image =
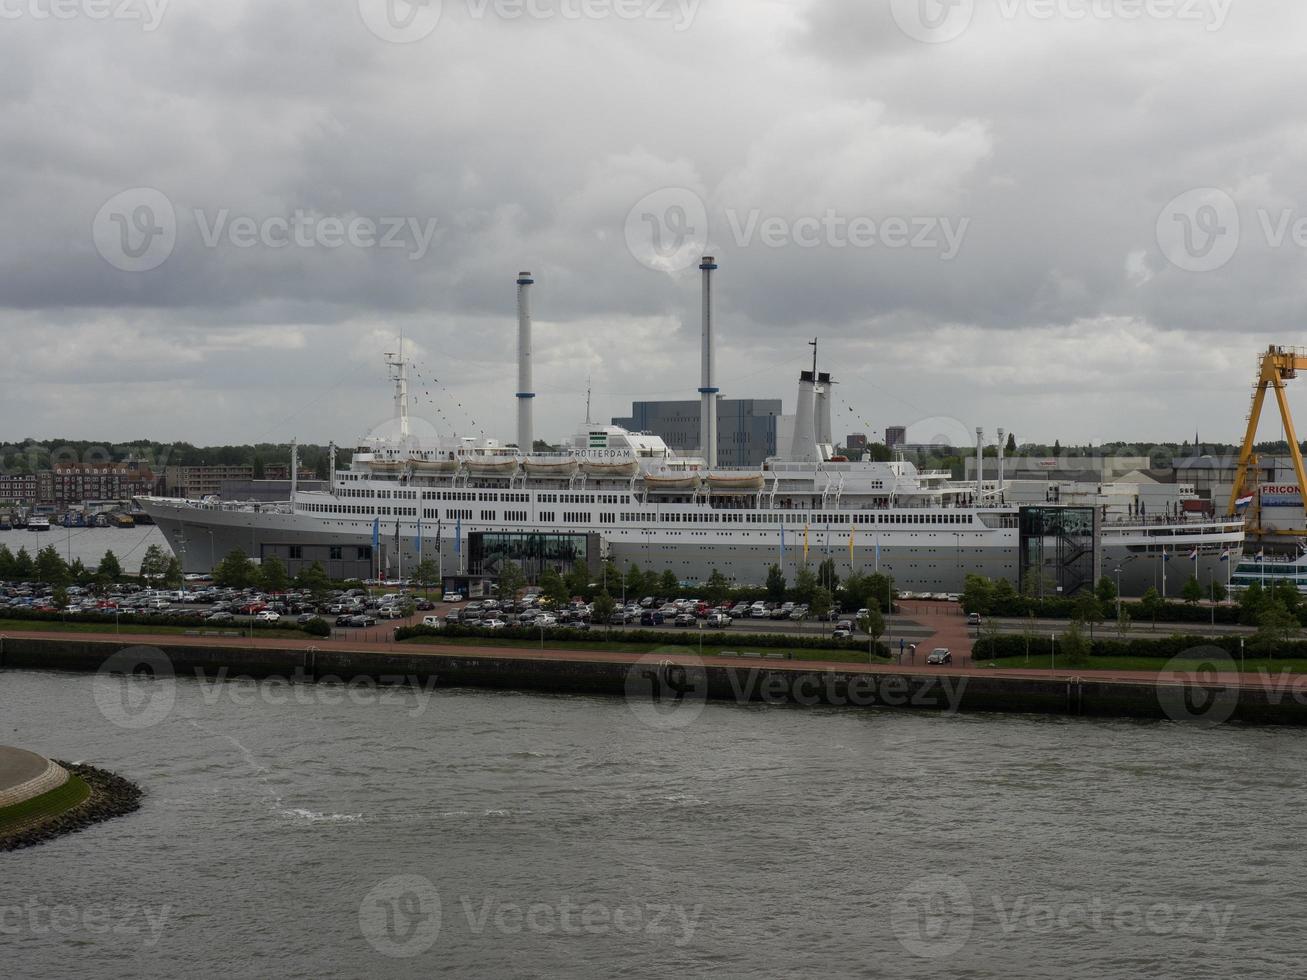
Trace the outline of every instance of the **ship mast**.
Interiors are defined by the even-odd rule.
[[[406,361],[403,354],[403,337],[401,333],[398,354],[391,352],[385,353],[386,363],[391,372],[390,377],[395,386],[395,417],[399,425],[399,435],[401,440],[407,441],[409,433]]]

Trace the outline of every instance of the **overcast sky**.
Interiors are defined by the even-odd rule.
[[[1300,0],[506,0],[446,0],[415,8],[396,0],[0,0],[0,437],[161,438],[201,443],[291,439],[351,442],[391,412],[382,355],[403,330],[421,377],[414,410],[440,430],[514,437],[515,273],[535,273],[537,435],[557,440],[584,418],[586,379],[592,377],[595,418],[628,414],[632,398],[693,398],[699,383],[698,255],[718,256],[719,384],[726,396],[793,398],[797,373],[820,335],[822,367],[837,376],[836,434],[918,423],[936,433],[1005,426],[1024,441],[1239,437],[1259,347],[1302,342],[1307,265],[1306,10]]]

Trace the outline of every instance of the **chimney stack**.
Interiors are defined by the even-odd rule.
[[[699,389],[701,396],[701,418],[700,433],[701,451],[708,469],[715,469],[718,463],[717,440],[718,425],[717,412],[717,396],[719,391],[715,383],[715,353],[713,333],[713,314],[712,273],[719,268],[712,256],[704,256],[699,268],[702,272],[702,324],[701,385]]]
[[[819,373],[817,377],[818,386],[815,390],[815,413],[816,441],[819,445],[833,447],[832,428],[832,408],[833,384],[830,373]]]
[[[976,474],[977,481],[976,486],[976,504],[979,505],[981,496],[983,492],[983,458],[984,432],[983,428],[977,427],[976,432],[977,441],[976,452],[977,471]]]
[[[799,388],[790,458],[795,461],[813,462],[818,461],[816,446],[814,372],[802,371],[800,377]]]
[[[999,427],[997,434],[998,456],[997,454],[998,466],[997,485],[1000,504],[1005,488],[1005,468],[1004,464],[1005,454],[1005,430]]]
[[[518,389],[516,396],[518,403],[518,450],[526,455],[532,452],[534,442],[532,400],[536,397],[533,391],[532,370],[530,287],[535,283],[529,271],[521,271],[517,280],[518,292]]]

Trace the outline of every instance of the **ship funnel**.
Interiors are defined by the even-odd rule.
[[[815,412],[815,384],[813,372],[803,371],[800,376],[792,445],[790,456],[794,461],[814,462],[818,461],[816,441]]]
[[[702,324],[701,385],[699,389],[701,396],[700,447],[706,466],[710,469],[716,468],[718,461],[717,433],[718,429],[717,406],[718,389],[715,382],[715,352],[713,332],[713,307],[712,274],[719,268],[712,256],[704,256],[699,267],[702,273]]]
[[[1003,428],[997,429],[997,444],[998,448],[997,457],[997,486],[999,497],[999,502],[1002,503],[1005,486],[1005,444],[1004,440],[1006,434]]]
[[[984,489],[983,453],[984,439],[984,432],[983,428],[977,427],[975,431],[977,440],[976,447],[976,505],[980,504],[980,499]]]
[[[524,454],[531,454],[534,442],[533,427],[533,401],[535,394],[532,390],[532,366],[530,288],[535,282],[529,271],[521,271],[517,279],[518,293],[518,389],[516,395],[518,407],[518,448]]]
[[[821,447],[829,447],[833,453],[831,406],[833,391],[833,384],[830,373],[820,373],[817,377],[817,386],[815,390],[815,413],[816,441]]]

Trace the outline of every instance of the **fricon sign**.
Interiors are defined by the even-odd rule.
[[[1299,487],[1295,485],[1264,485],[1260,488],[1261,506],[1266,507],[1303,507],[1302,495]]]

